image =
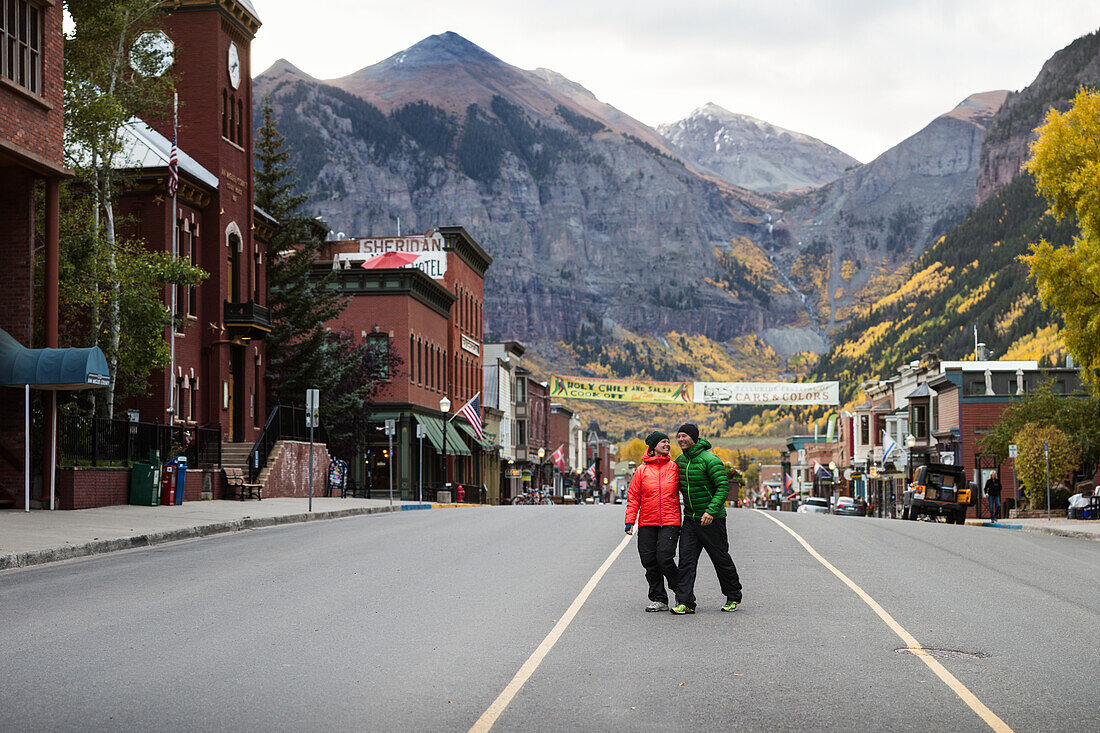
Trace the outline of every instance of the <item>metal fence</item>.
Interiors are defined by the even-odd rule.
[[[278,440],[309,440],[310,430],[306,425],[306,412],[304,408],[291,407],[279,405],[272,410],[259,437],[255,443],[248,457],[249,482],[255,482],[266,465],[271,452]],[[323,428],[319,427],[314,429],[313,437],[316,442],[326,442],[327,437]]]
[[[135,461],[148,461],[151,451],[157,451],[161,462],[179,455],[187,456],[189,467],[208,466],[219,466],[221,462],[221,427],[196,428],[71,415],[58,415],[58,427],[59,465],[128,465]]]

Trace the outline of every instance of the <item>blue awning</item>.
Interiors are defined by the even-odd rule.
[[[23,346],[4,330],[0,328],[0,386],[20,387],[25,385],[44,390],[78,390],[108,386],[110,381],[106,358],[100,348],[51,348],[31,349]]]

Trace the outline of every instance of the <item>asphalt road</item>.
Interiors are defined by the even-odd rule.
[[[732,552],[745,588],[744,605],[732,614],[717,611],[723,601],[708,560],[701,559],[695,616],[644,613],[646,587],[633,538],[571,617],[566,611],[623,540],[621,506],[592,507],[509,507],[398,513],[264,529],[0,573],[0,730],[469,730],[478,720],[498,731],[623,730],[1100,730],[1100,684],[1096,640],[1100,631],[1100,543],[985,528],[918,522],[733,510],[728,520]],[[504,707],[490,708],[563,617],[571,620],[542,651]],[[931,652],[950,682],[908,650],[904,633]],[[848,580],[847,584],[774,520],[788,527]]]

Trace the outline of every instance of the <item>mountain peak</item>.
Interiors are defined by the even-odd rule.
[[[293,64],[284,58],[280,58],[264,71],[262,75],[274,78],[288,75],[306,80],[316,81],[316,79]]]
[[[417,68],[432,66],[456,64],[480,64],[505,65],[500,59],[455,32],[448,31],[443,33],[427,37],[409,48],[394,55],[382,62],[377,66],[392,67],[399,66]]]

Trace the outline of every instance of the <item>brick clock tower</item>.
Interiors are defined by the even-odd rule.
[[[211,275],[198,289],[199,315],[176,345],[183,358],[198,364],[206,387],[201,393],[202,413],[210,424],[221,423],[225,442],[254,442],[266,416],[263,383],[265,352],[263,339],[271,328],[266,302],[265,256],[263,243],[256,238],[257,218],[253,203],[252,93],[250,66],[250,44],[261,23],[249,0],[179,0],[165,4],[168,12],[163,28],[175,44],[175,62],[172,69],[179,95],[179,148],[219,179],[214,199],[195,222],[184,221],[182,209],[177,214],[177,226],[197,232],[196,263]],[[170,120],[158,130],[170,140],[172,135]],[[172,378],[184,379],[182,372]]]

